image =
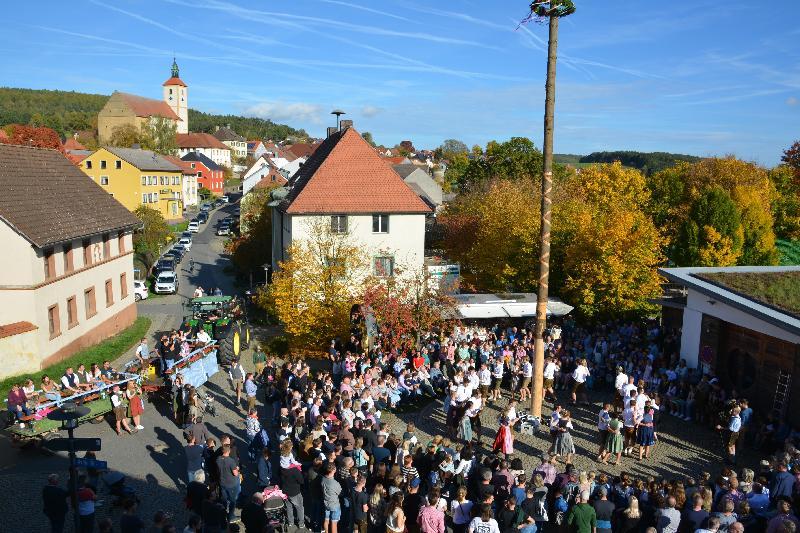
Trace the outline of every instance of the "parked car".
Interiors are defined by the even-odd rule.
[[[226,195],[224,195],[220,197],[220,200],[224,202],[224,203],[228,203],[230,200],[228,196]]]
[[[164,255],[156,264],[153,270],[156,275],[163,271],[170,271],[174,272],[176,269],[176,260],[172,256],[168,256]]]
[[[139,301],[148,298],[149,294],[146,284],[142,281],[134,280],[134,295],[135,301]]]
[[[186,237],[191,238],[192,236],[192,232],[187,230],[187,231],[182,232],[181,237]]]
[[[192,233],[197,233],[199,230],[199,222],[195,221],[193,221],[189,223],[188,227],[188,231]]]
[[[201,205],[200,210],[202,212],[207,212],[211,210],[213,208],[212,207],[211,203],[206,202]]]
[[[206,213],[202,212],[198,215],[197,219],[199,223],[204,224],[208,221],[208,216]]]
[[[155,281],[155,285],[154,289],[157,294],[173,294],[177,292],[178,288],[178,278],[175,272],[161,272],[157,277]]]
[[[183,246],[186,250],[186,251],[190,251],[192,246],[192,238],[190,237],[182,237],[178,242],[179,245]]]
[[[234,211],[234,215],[237,217],[240,216],[240,209],[238,206]]]
[[[223,201],[220,197],[220,199],[217,199],[214,203],[215,207],[219,207],[225,204],[227,202]]]
[[[216,235],[221,236],[231,235],[230,234],[230,226],[228,225],[220,225],[216,232]]]

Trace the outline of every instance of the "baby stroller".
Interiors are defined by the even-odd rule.
[[[264,509],[267,519],[268,528],[267,531],[278,531],[285,533],[288,531],[288,516],[286,510],[284,498],[278,497],[270,497],[265,500],[264,505]]]

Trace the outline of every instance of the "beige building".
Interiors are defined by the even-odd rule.
[[[177,130],[181,119],[166,102],[151,99],[126,93],[115,91],[98,114],[98,136],[101,144],[107,144],[116,128],[129,125],[135,126],[140,132],[152,120],[158,117],[162,117],[175,123]]]
[[[217,126],[215,132],[213,133],[214,137],[230,148],[234,156],[243,159],[247,157],[247,143],[246,139],[228,127],[221,127]]]
[[[139,224],[139,220],[56,150],[0,144],[0,184],[5,192],[0,198],[0,244],[4,252],[0,258],[0,358],[0,378],[37,371],[119,332],[133,323],[137,315],[133,292],[133,253],[132,232]]]

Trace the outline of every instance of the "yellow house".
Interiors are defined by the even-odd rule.
[[[162,156],[152,151],[134,148],[103,147],[81,161],[80,166],[83,171],[131,212],[140,206],[145,205],[161,212],[166,220],[181,219],[183,209],[182,190],[182,169]]]

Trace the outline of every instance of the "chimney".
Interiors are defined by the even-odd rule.
[[[329,137],[336,133],[337,132],[337,128],[334,126],[332,126],[327,128],[327,137]]]
[[[340,123],[340,130],[345,130],[345,129],[353,127],[353,120],[341,120]]]

